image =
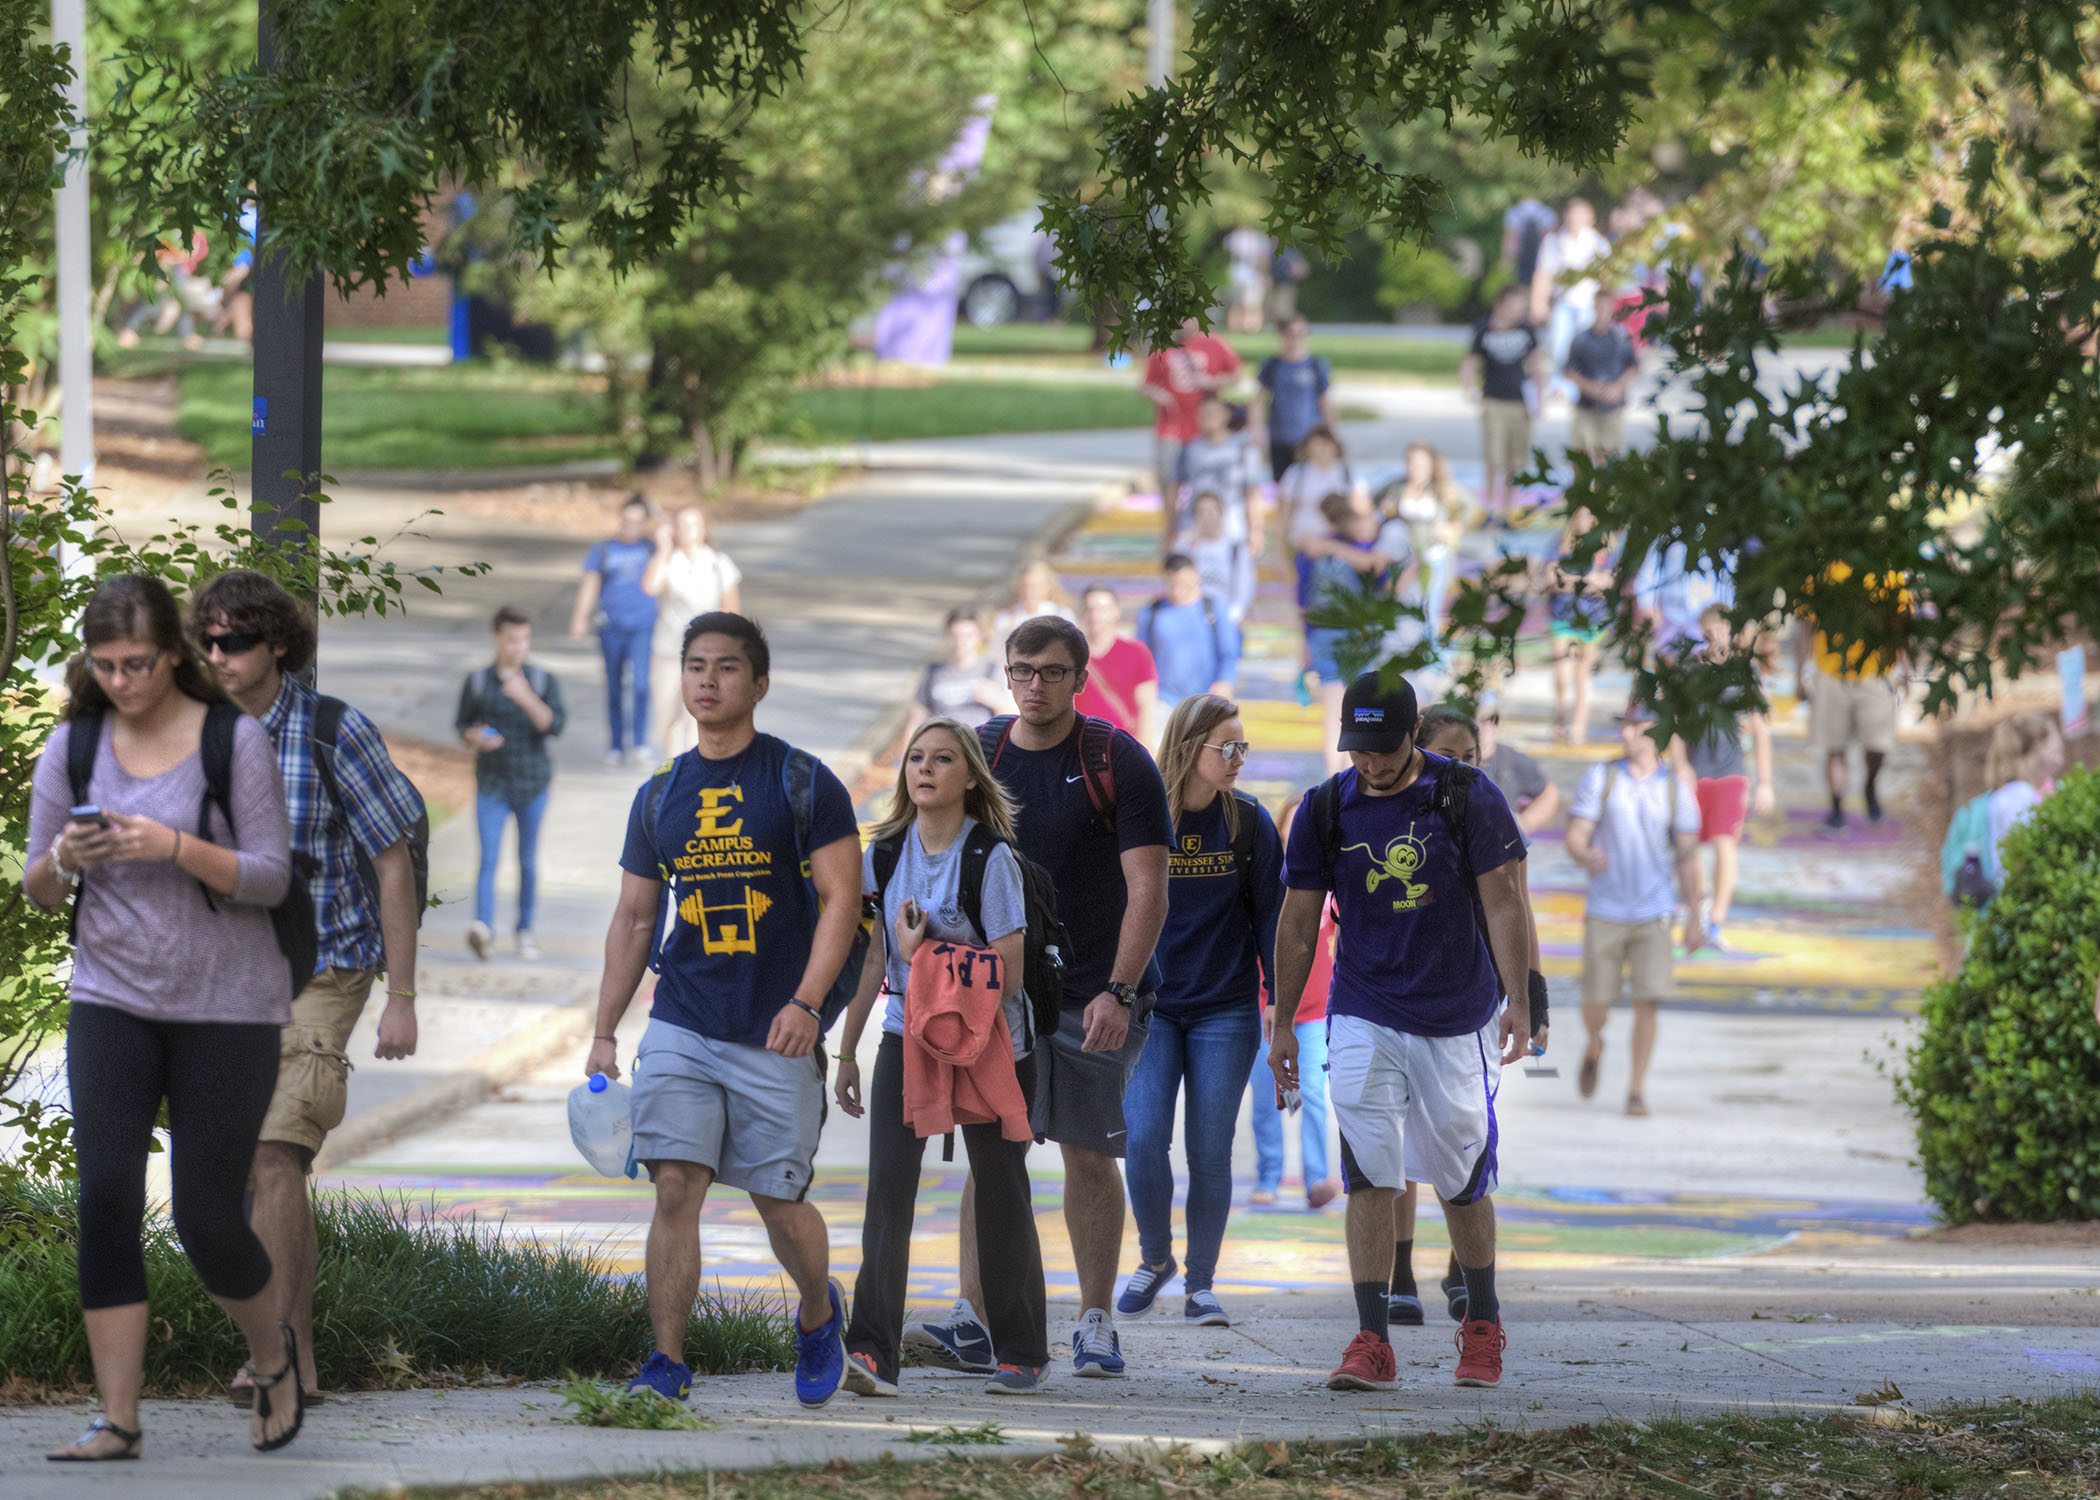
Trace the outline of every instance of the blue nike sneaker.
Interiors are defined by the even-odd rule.
[[[844,1296],[839,1282],[834,1278],[828,1282],[828,1294],[832,1316],[828,1322],[813,1331],[802,1331],[797,1317],[795,1325],[797,1356],[794,1380],[798,1400],[806,1407],[819,1408],[827,1404],[841,1387],[845,1376],[846,1354],[843,1340],[844,1320]]]
[[[1095,1308],[1085,1313],[1073,1335],[1072,1344],[1074,1369],[1077,1376],[1099,1378],[1124,1376],[1126,1363],[1120,1351],[1119,1338],[1106,1310]]]
[[[907,1326],[902,1338],[902,1349],[920,1363],[971,1373],[994,1374],[999,1370],[990,1333],[967,1300],[958,1300],[948,1314],[938,1322],[922,1321]]]
[[[672,1360],[659,1351],[652,1352],[637,1375],[630,1382],[627,1388],[629,1394],[643,1390],[651,1391],[673,1402],[685,1402],[689,1396],[691,1387],[691,1371],[689,1366]]]
[[[1168,1280],[1175,1274],[1178,1265],[1170,1255],[1163,1267],[1156,1268],[1142,1264],[1130,1275],[1117,1301],[1116,1310],[1120,1315],[1134,1316],[1147,1312]]]

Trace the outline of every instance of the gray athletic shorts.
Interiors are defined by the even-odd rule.
[[[710,1169],[716,1182],[761,1196],[800,1201],[811,1185],[815,1152],[827,1111],[821,1052],[793,1060],[761,1048],[715,1040],[662,1020],[650,1021],[635,1058],[631,1103],[634,1160],[652,1166],[662,1160],[690,1162]]]
[[[1064,1009],[1056,1033],[1039,1038],[1036,1051],[1037,1085],[1030,1120],[1036,1139],[1089,1150],[1101,1155],[1119,1158],[1126,1154],[1127,1137],[1123,1103],[1124,1092],[1147,1035],[1154,995],[1136,997],[1125,1043],[1119,1050],[1088,1053],[1083,1050],[1085,1027],[1082,1009]]]

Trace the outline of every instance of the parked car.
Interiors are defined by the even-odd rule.
[[[1043,321],[1056,315],[1061,299],[1054,269],[1055,247],[1050,237],[1039,229],[1040,209],[1034,205],[971,236],[960,261],[958,310],[961,318],[978,327],[992,327],[1015,321]]]

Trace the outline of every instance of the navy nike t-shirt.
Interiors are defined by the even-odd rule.
[[[1064,743],[1049,750],[1027,752],[1009,739],[1000,752],[994,773],[1017,803],[1019,849],[1049,872],[1057,894],[1059,914],[1076,950],[1065,967],[1063,1002],[1067,1008],[1082,1008],[1102,992],[1111,978],[1128,896],[1120,855],[1125,849],[1169,845],[1170,834],[1165,787],[1152,757],[1136,739],[1120,730],[1114,732],[1109,754],[1115,782],[1116,828],[1112,834],[1099,826],[1083,778],[1078,723]],[[1139,990],[1153,994],[1160,986],[1157,959],[1149,960]]]
[[[691,750],[675,758],[659,807],[654,838],[645,827],[646,782],[632,804],[621,868],[639,877],[671,880],[673,893],[652,1016],[713,1039],[762,1048],[777,1012],[790,1000],[806,969],[819,915],[818,900],[803,873],[783,775],[790,746],[776,737],[759,733],[740,755],[712,761]],[[849,795],[837,777],[819,762],[813,777],[813,818],[807,848],[817,850],[858,832]]]
[[[1424,767],[1413,784],[1392,796],[1376,797],[1361,791],[1354,769],[1342,773],[1339,804],[1340,850],[1332,877],[1339,936],[1328,1014],[1353,1015],[1397,1031],[1428,1037],[1460,1036],[1476,1031],[1495,1015],[1500,996],[1486,935],[1480,926],[1446,822],[1433,804],[1436,780],[1453,762],[1424,752]],[[1473,870],[1482,876],[1525,854],[1523,836],[1500,791],[1483,775],[1474,781],[1466,816]],[[1285,858],[1285,885],[1296,890],[1329,890],[1310,791],[1292,825]]]

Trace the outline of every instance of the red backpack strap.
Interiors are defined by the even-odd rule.
[[[1104,831],[1113,834],[1117,828],[1115,780],[1112,753],[1116,727],[1105,719],[1088,716],[1081,718],[1080,737],[1080,753],[1085,786],[1098,823]]]

